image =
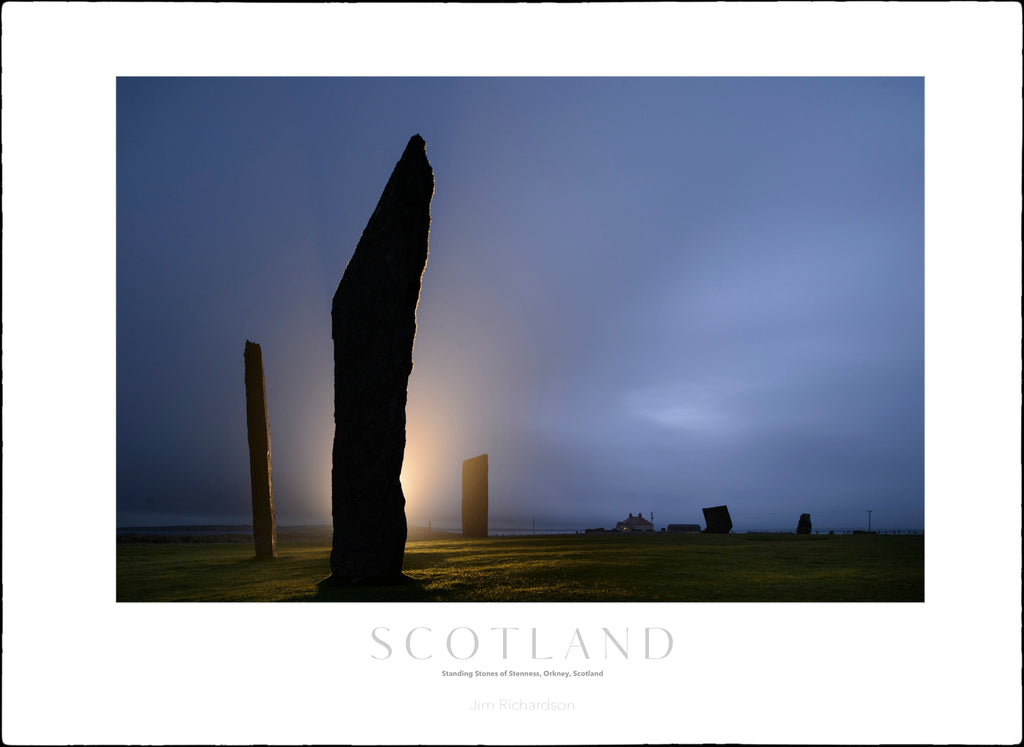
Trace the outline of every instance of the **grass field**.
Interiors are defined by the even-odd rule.
[[[406,546],[404,572],[412,581],[405,585],[362,588],[319,587],[319,582],[329,576],[330,546],[322,541],[280,542],[278,560],[255,560],[251,542],[120,542],[117,547],[117,601],[538,601],[780,602],[787,601],[924,601],[924,536],[745,534],[713,535],[663,535],[629,537],[576,535],[465,540],[457,539],[411,541]]]

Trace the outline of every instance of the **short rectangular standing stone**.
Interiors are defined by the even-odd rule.
[[[264,373],[260,345],[247,340],[244,351],[247,425],[250,465],[251,490],[255,547],[257,557],[266,558],[276,557],[276,529],[273,502],[270,437]]]
[[[465,460],[463,464],[462,483],[462,537],[467,538],[486,538],[488,534],[488,458],[487,453],[479,456]]]
[[[704,533],[727,533],[731,532],[733,526],[729,512],[726,505],[721,505],[702,509],[707,526]]]

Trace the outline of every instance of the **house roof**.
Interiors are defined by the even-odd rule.
[[[624,520],[620,521],[617,525],[622,526],[634,527],[637,526],[654,526],[651,522],[639,515],[631,516]]]

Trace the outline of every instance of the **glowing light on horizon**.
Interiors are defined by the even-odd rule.
[[[403,460],[403,465],[400,477],[403,493],[408,504],[411,495],[415,493],[417,485],[417,480],[415,476],[415,469],[410,466],[410,461],[408,453]]]
[[[419,439],[407,439],[407,443],[400,475],[400,480],[406,501],[406,513],[418,513],[430,499],[436,478],[436,467],[432,467],[436,460],[436,453],[431,444],[424,443]]]

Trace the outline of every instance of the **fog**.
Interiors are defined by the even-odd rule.
[[[923,79],[919,78],[837,79],[538,78],[182,79],[120,78],[117,92],[117,524],[246,523],[250,518],[242,353],[246,338],[260,343],[264,355],[278,524],[329,522],[333,404],[330,299],[395,162],[412,134],[422,134],[435,176],[429,255],[418,308],[403,477],[409,523],[459,528],[462,460],[488,453],[491,527],[611,527],[630,512],[655,515],[655,525],[702,522],[701,507],[728,504],[736,529],[794,530],[800,513],[811,513],[815,528],[864,528],[871,508],[873,528],[923,529],[924,401]]]

